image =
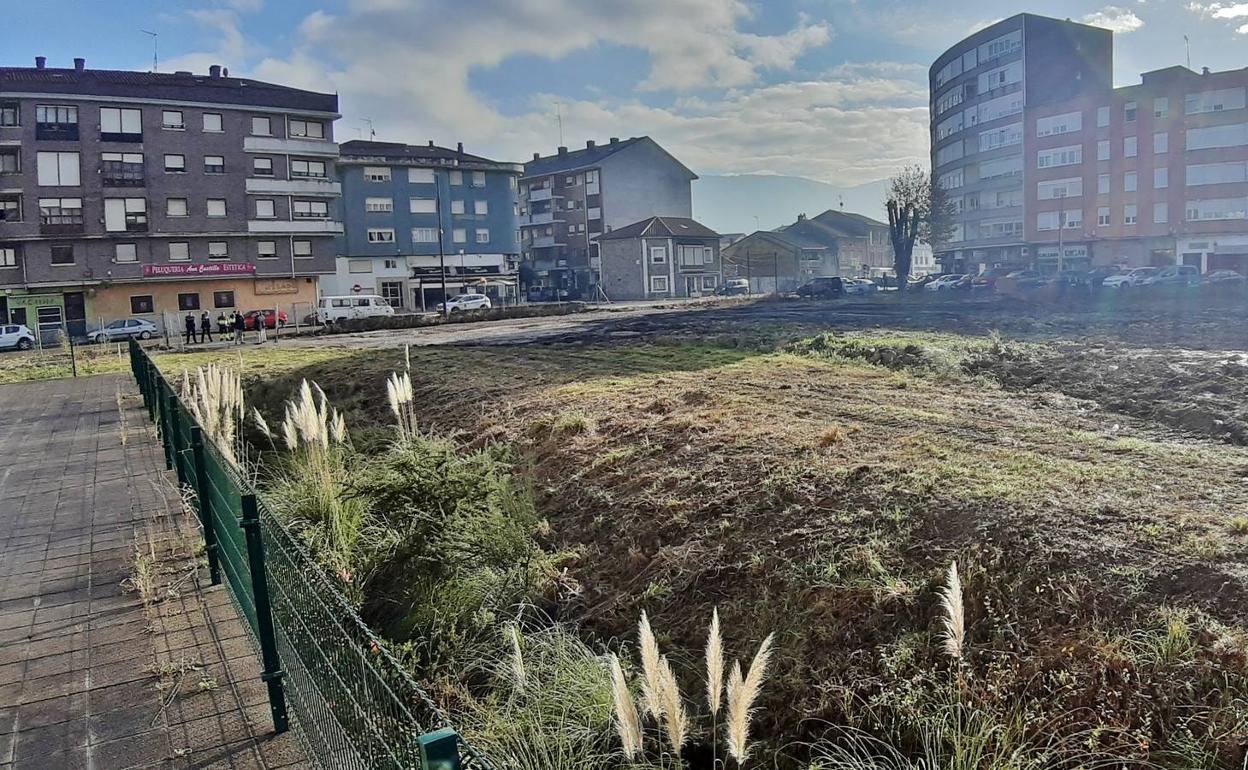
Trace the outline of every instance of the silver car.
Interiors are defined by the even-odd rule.
[[[157,327],[149,321],[142,319],[130,318],[128,319],[121,319],[111,322],[100,329],[90,332],[87,336],[90,343],[98,343],[132,339],[146,340],[151,338],[157,334]]]

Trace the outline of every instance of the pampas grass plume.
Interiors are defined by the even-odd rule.
[[[949,567],[945,584],[940,593],[941,604],[944,611],[944,650],[952,659],[961,660],[965,641],[965,624],[963,590],[955,560]]]
[[[770,634],[760,645],[747,672],[743,677],[739,662],[735,662],[729,680],[727,691],[728,700],[727,713],[727,742],[730,755],[736,760],[738,767],[743,766],[749,754],[748,735],[753,705],[759,694],[770,659],[774,634]]]
[[[609,657],[612,691],[615,709],[617,729],[620,737],[624,755],[628,760],[632,760],[642,751],[643,745],[642,731],[636,706],[617,656],[613,652]]]
[[[659,648],[646,613],[642,611],[638,630],[642,668],[643,710],[657,719],[662,714],[660,661]]]

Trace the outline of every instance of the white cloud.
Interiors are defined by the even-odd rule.
[[[1085,23],[1095,26],[1106,28],[1117,34],[1125,34],[1136,31],[1144,26],[1144,21],[1130,9],[1109,5],[1098,11],[1083,16],[1081,20]]]
[[[1248,3],[1239,3],[1225,4],[1216,2],[1205,4],[1193,2],[1186,7],[1190,10],[1215,19],[1230,20],[1248,17]]]

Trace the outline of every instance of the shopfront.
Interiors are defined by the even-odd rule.
[[[506,273],[501,265],[451,265],[447,264],[445,278],[445,296],[454,296],[461,293],[475,293],[488,295],[496,307],[517,303],[517,282],[515,273]],[[433,311],[444,298],[443,289],[443,272],[439,266],[414,266],[412,272],[410,288],[413,308],[425,312]]]
[[[94,290],[75,290],[69,291],[35,290],[30,292],[7,290],[0,298],[0,321],[24,325],[39,333],[43,341],[50,344],[63,331],[78,339],[86,335],[88,320],[88,294]]]

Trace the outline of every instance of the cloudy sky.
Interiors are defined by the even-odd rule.
[[[45,54],[53,66],[69,66],[73,56],[85,56],[91,68],[151,69],[152,41],[141,29],[159,33],[160,70],[190,69],[200,73],[216,62],[241,75],[340,93],[343,116],[337,130],[340,141],[369,135],[369,122],[381,140],[452,144],[462,140],[470,151],[509,160],[525,160],[535,151],[549,153],[561,142],[557,115],[561,115],[564,145],[649,133],[699,173],[765,173],[804,176],[844,186],[877,180],[927,156],[926,67],[939,53],[970,31],[1025,9],[1114,28],[1117,84],[1138,83],[1138,72],[1185,62],[1184,33],[1190,38],[1192,67],[1233,68],[1248,66],[1248,2],[1168,2],[1164,0],[1115,0],[1115,5],[1057,0],[1042,4],[973,0],[357,0],[204,0],[195,3],[147,0],[105,4],[90,0],[59,3],[54,17],[47,3],[5,2],[5,64],[26,64]]]

